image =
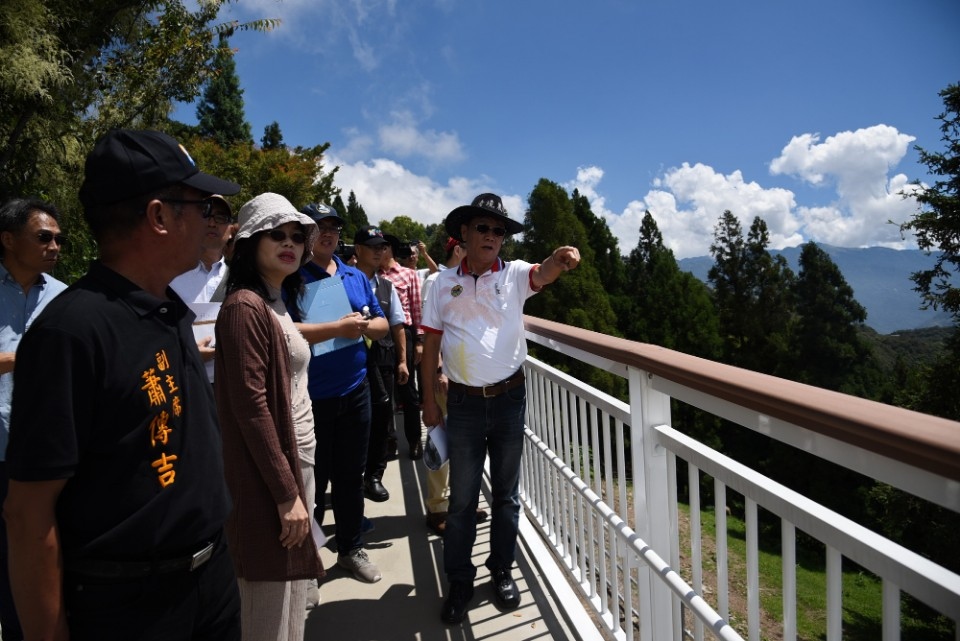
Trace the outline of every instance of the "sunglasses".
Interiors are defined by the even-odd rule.
[[[333,226],[319,225],[318,230],[320,235],[329,234],[335,235],[341,233],[343,227],[337,226]]]
[[[506,235],[507,231],[504,227],[492,227],[486,224],[476,224],[474,227],[478,233],[485,234],[491,232],[498,237],[502,237]]]
[[[43,245],[48,245],[51,241],[55,241],[58,246],[65,247],[69,241],[66,235],[62,234],[56,234],[47,230],[43,230],[36,233],[36,237],[39,243]]]
[[[187,204],[193,204],[201,207],[201,216],[204,220],[212,218],[217,224],[227,224],[233,222],[233,218],[230,214],[226,213],[221,209],[215,212],[214,207],[215,203],[213,199],[191,200],[175,199],[167,198],[163,200],[168,203]]]
[[[267,232],[267,235],[273,240],[277,242],[283,242],[289,238],[294,244],[304,244],[306,240],[306,235],[300,231],[294,231],[288,235],[286,232],[280,229],[272,229]]]

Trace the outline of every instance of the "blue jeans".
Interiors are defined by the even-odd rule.
[[[312,405],[317,443],[315,458],[316,502],[315,516],[319,524],[323,524],[325,508],[325,493],[329,482],[336,528],[337,551],[342,555],[362,546],[360,528],[364,513],[363,480],[370,434],[371,404],[369,384],[365,377],[361,384],[343,396],[324,399],[312,399]]]
[[[524,420],[526,401],[525,386],[521,385],[492,398],[466,395],[464,391],[451,388],[447,402],[447,434],[450,462],[450,501],[444,536],[444,568],[449,582],[472,581],[478,572],[472,561],[472,552],[476,537],[476,512],[485,457],[489,454],[492,498],[490,554],[485,563],[488,569],[510,569],[514,561],[519,517],[519,477],[524,435]]]

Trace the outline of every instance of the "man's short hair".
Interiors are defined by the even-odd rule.
[[[0,233],[8,231],[14,233],[23,229],[34,212],[41,212],[50,216],[59,224],[60,216],[58,209],[52,203],[36,198],[15,198],[7,201],[0,208]],[[0,244],[0,259],[4,256],[3,244]]]

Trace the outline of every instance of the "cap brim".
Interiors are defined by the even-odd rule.
[[[372,238],[365,241],[357,242],[356,240],[353,244],[357,245],[371,247],[382,245],[389,245],[390,243],[386,240],[382,238]]]
[[[240,185],[202,172],[199,172],[181,181],[181,183],[210,194],[234,195],[240,191]]]
[[[500,220],[503,224],[508,234],[513,235],[521,232],[525,229],[522,224],[502,214],[471,205],[459,206],[449,213],[444,222],[446,233],[457,241],[463,241],[461,234],[461,226],[469,222],[472,218],[488,217]]]

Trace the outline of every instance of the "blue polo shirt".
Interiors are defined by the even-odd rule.
[[[21,339],[33,321],[52,299],[67,288],[66,284],[46,274],[41,274],[36,282],[25,295],[20,285],[0,262],[0,352],[16,352]],[[8,442],[14,372],[0,375],[0,461],[4,461]]]
[[[365,342],[361,341],[353,345],[311,358],[308,374],[308,389],[311,399],[326,399],[344,396],[361,384],[366,375],[367,351]],[[375,317],[385,317],[371,288],[366,275],[354,268],[343,263],[335,254],[333,258],[337,266],[337,272],[332,276],[310,261],[300,269],[306,283],[313,282],[330,277],[338,277],[342,279],[351,308],[356,312],[361,312],[365,306],[369,308],[371,315]],[[288,310],[294,320],[300,320],[297,312],[288,305]]]

